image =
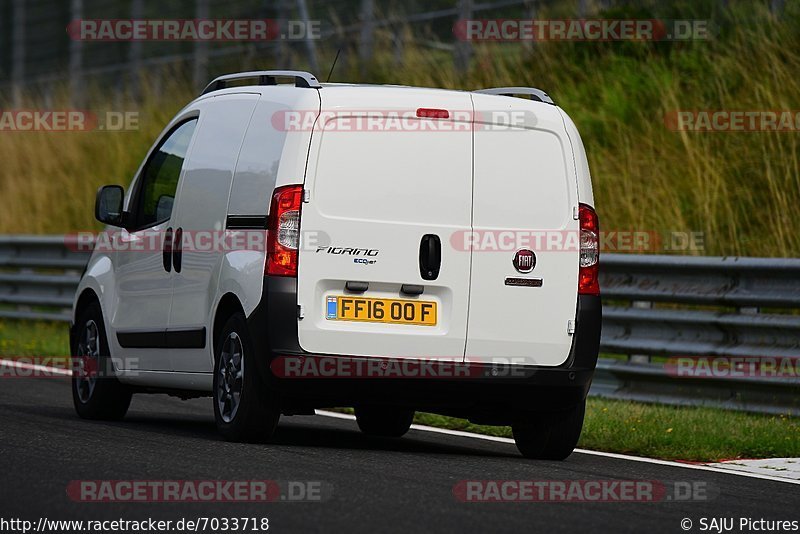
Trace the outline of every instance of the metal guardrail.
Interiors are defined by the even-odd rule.
[[[800,413],[800,376],[785,376],[800,370],[800,259],[627,255],[607,254],[601,260],[601,287],[604,298],[601,353],[630,355],[627,361],[601,359],[593,386],[595,395],[671,404],[708,405],[764,413]],[[652,362],[652,356],[716,358],[697,361],[688,375],[681,376],[674,359],[659,363]],[[728,369],[723,365],[717,370],[704,364],[734,364],[737,357],[744,368]],[[768,365],[794,364],[780,373],[771,370]],[[761,365],[760,372],[749,372],[751,363]]]
[[[693,373],[700,376],[684,377],[662,359],[678,357],[746,358],[769,364],[770,358],[793,362],[795,372],[800,364],[800,259],[734,258],[604,254],[601,261],[601,284],[604,300],[601,351],[604,355],[627,355],[627,359],[600,358],[591,394],[613,398],[682,405],[705,405],[765,413],[800,413],[800,377],[719,376],[719,372]],[[90,254],[78,251],[61,236],[0,236],[0,318],[67,321],[76,286]]]
[[[58,321],[68,321],[74,294],[82,273],[91,254],[87,252],[74,252],[75,248],[68,245],[63,236],[0,236],[0,318],[27,319],[36,319]]]

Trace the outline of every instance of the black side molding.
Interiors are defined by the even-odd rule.
[[[233,230],[255,230],[266,229],[267,223],[267,216],[251,215],[228,215],[225,228]]]
[[[153,348],[166,348],[166,330],[158,331],[121,331],[117,333],[117,339],[120,345],[124,348],[136,349]]]
[[[153,331],[126,331],[117,333],[117,339],[120,345],[124,348],[136,349],[151,348],[161,348],[165,349],[169,348],[186,349],[202,349],[206,347],[206,327],[196,329],[173,329]]]

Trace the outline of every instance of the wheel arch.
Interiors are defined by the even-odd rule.
[[[72,324],[69,330],[69,334],[70,348],[73,349],[74,347],[78,318],[83,311],[87,307],[93,303],[97,303],[102,310],[100,299],[94,289],[86,287],[80,294],[75,302],[74,311],[72,319]]]
[[[92,302],[100,303],[100,299],[96,292],[91,288],[85,288],[81,293],[76,302],[74,316],[73,321],[77,320],[78,315],[82,312],[82,310]]]
[[[233,293],[226,293],[220,300],[217,306],[214,316],[213,325],[211,333],[212,351],[216,349],[216,344],[223,328],[227,320],[235,313],[240,312],[244,315],[244,309],[238,297]]]

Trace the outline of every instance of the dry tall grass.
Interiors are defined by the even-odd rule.
[[[704,253],[762,256],[800,256],[800,233],[796,224],[800,203],[800,170],[798,160],[800,133],[676,133],[664,125],[664,114],[678,109],[799,110],[800,39],[794,18],[779,24],[766,12],[754,7],[727,20],[721,36],[709,42],[675,43],[542,43],[532,48],[510,44],[495,44],[476,47],[472,70],[465,76],[455,73],[449,52],[407,44],[398,63],[388,39],[363,78],[354,63],[337,68],[334,79],[471,89],[488,86],[533,85],[547,89],[574,119],[582,133],[590,159],[597,205],[604,229],[705,232]],[[140,111],[140,131],[119,133],[0,133],[0,233],[56,233],[93,228],[92,207],[96,186],[106,183],[126,183],[155,136],[175,111],[193,95],[184,82],[165,83],[159,92],[147,94],[136,108]],[[92,109],[120,108],[98,92],[91,97]],[[327,50],[323,59],[330,60],[334,51]],[[275,67],[267,63],[243,67]]]

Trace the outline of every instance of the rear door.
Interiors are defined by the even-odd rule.
[[[558,109],[554,106],[516,98],[474,94],[473,98],[476,117],[474,140],[474,191],[470,309],[466,361],[508,360],[518,363],[552,366],[565,362],[571,346],[570,324],[575,318],[577,300],[579,223],[577,219],[577,185],[571,148]],[[518,263],[513,262],[519,251]]]
[[[321,91],[322,111],[314,131],[305,188],[310,197],[303,205],[301,220],[301,247],[298,265],[298,300],[303,316],[299,323],[299,343],[306,352],[327,354],[427,358],[461,361],[465,350],[470,268],[469,251],[456,251],[447,245],[450,234],[470,229],[472,164],[471,103],[469,94],[403,88],[330,88]],[[447,118],[429,118],[442,112],[416,112],[420,108],[447,110]],[[372,120],[359,120],[357,116],[372,115]]]

